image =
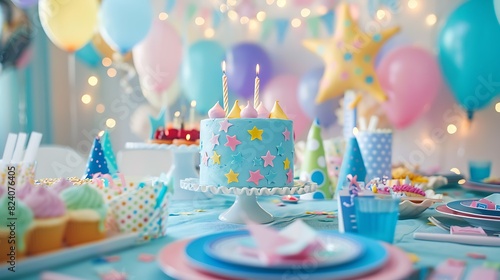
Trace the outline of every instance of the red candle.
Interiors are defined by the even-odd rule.
[[[200,135],[200,134],[199,130],[193,129],[188,133],[190,133],[191,139],[191,141],[195,141],[199,139]]]
[[[171,129],[166,130],[166,136],[168,140],[171,140],[179,138],[179,130],[174,128],[169,128]]]

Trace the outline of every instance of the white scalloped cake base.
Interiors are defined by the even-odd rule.
[[[165,144],[146,143],[142,142],[128,142],[124,145],[126,149],[145,149],[150,150],[154,149],[161,150],[173,150],[183,152],[195,152],[199,151],[199,145],[197,144],[188,145],[182,144],[183,145]]]
[[[257,201],[256,196],[271,195],[279,195],[302,194],[316,191],[317,187],[317,184],[312,182],[298,181],[294,181],[294,187],[254,188],[256,187],[250,188],[245,187],[243,188],[220,186],[200,186],[197,177],[181,180],[180,188],[187,190],[202,192],[210,192],[214,194],[233,194],[237,195],[236,199],[233,205],[219,216],[219,219],[226,222],[245,224],[248,219],[261,224],[272,222],[274,218],[273,216],[262,208]]]

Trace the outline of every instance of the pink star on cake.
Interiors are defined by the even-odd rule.
[[[203,152],[202,155],[202,163],[207,166],[208,166],[208,160],[209,158],[207,152]]]
[[[230,147],[232,151],[235,151],[237,145],[241,144],[242,143],[238,140],[237,140],[236,136],[237,135],[233,136],[226,135],[227,141],[227,143],[223,145]]]
[[[289,132],[285,126],[285,131],[281,133],[284,135],[284,139],[285,141],[289,141],[290,139],[290,130]]]
[[[289,169],[287,173],[287,183],[291,183],[293,180],[293,174],[292,169]]]
[[[223,131],[227,133],[228,132],[228,128],[234,124],[229,123],[228,119],[224,119],[224,120],[220,122],[220,127],[219,131]]]
[[[271,155],[270,151],[267,151],[266,155],[265,156],[261,156],[262,159],[264,159],[264,167],[268,166],[269,165],[273,167],[274,167],[273,161],[275,157],[276,156]]]
[[[212,133],[212,137],[210,141],[212,145],[212,147],[215,147],[215,145],[219,145],[219,134],[215,135],[216,134]]]
[[[249,171],[250,175],[250,177],[247,181],[247,182],[251,182],[255,184],[256,185],[258,185],[260,180],[264,178],[264,176],[260,174],[260,170],[259,170],[252,172],[253,171]]]

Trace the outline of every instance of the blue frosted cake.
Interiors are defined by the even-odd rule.
[[[270,114],[261,104],[256,111],[251,105],[240,111],[237,102],[226,119],[224,110],[217,104],[209,113],[210,118],[201,121],[200,130],[200,185],[213,186],[240,187],[292,187],[294,175],[293,170],[294,155],[293,122],[287,119],[277,102]]]

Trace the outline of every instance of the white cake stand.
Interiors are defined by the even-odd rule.
[[[271,195],[279,195],[302,194],[316,191],[317,187],[317,184],[312,182],[295,181],[293,187],[281,187],[265,188],[246,187],[242,188],[221,186],[200,186],[197,177],[181,180],[180,187],[187,190],[215,194],[233,194],[237,195],[235,202],[228,210],[220,214],[219,219],[222,221],[241,224],[245,224],[247,220],[251,220],[257,223],[265,224],[273,221],[274,217],[260,206],[257,200],[256,196]]]
[[[204,199],[210,198],[213,196],[208,193],[202,194],[190,191],[180,188],[180,182],[182,179],[198,177],[198,173],[195,167],[195,156],[199,151],[199,145],[184,145],[162,144],[158,144],[134,142],[128,142],[125,146],[126,149],[160,150],[171,150],[173,157],[173,163],[168,172],[168,176],[173,176],[174,182],[174,192],[172,200],[181,200]]]

